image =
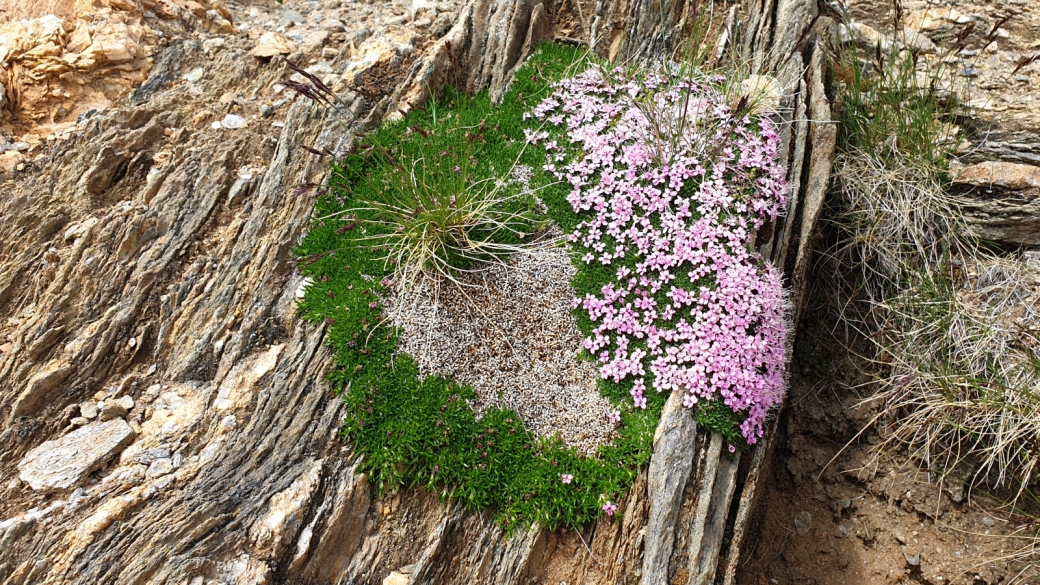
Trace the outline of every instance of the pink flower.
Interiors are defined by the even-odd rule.
[[[733,445],[729,445],[728,450],[731,453],[735,453],[736,451],[736,447]]]
[[[601,376],[618,382],[634,378],[632,398],[636,408],[647,408],[646,389],[684,392],[684,405],[691,408],[702,399],[722,399],[732,409],[746,415],[740,431],[751,445],[762,435],[766,415],[783,397],[787,343],[783,291],[779,272],[756,253],[750,235],[787,207],[785,172],[777,157],[780,139],[770,119],[735,118],[718,80],[692,80],[676,74],[648,74],[635,79],[594,67],[557,85],[554,93],[531,111],[530,116],[562,127],[544,168],[572,189],[566,199],[582,220],[568,238],[583,263],[607,267],[623,258],[633,265],[612,267],[618,282],[580,300],[577,305],[597,326],[582,346],[599,360]],[[548,131],[527,131],[528,142],[547,141]]]
[[[602,507],[603,510],[607,515],[612,517],[617,508],[618,507],[609,501],[607,501]]]
[[[616,409],[608,413],[608,418],[611,422],[616,424],[620,422],[621,418],[619,409]]]
[[[564,484],[569,484],[571,483],[573,479],[573,475],[569,474],[562,474],[561,477],[561,482]]]

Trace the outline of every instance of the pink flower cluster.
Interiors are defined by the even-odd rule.
[[[527,131],[530,143],[542,142],[547,152],[544,169],[571,186],[568,203],[585,218],[568,238],[582,251],[584,263],[616,267],[616,280],[596,294],[573,300],[598,325],[583,346],[599,360],[601,377],[617,381],[631,379],[633,404],[645,409],[647,389],[683,392],[686,407],[717,396],[735,411],[747,414],[740,431],[751,445],[761,436],[766,415],[783,398],[786,349],[785,301],[779,274],[753,250],[754,234],[768,220],[775,220],[785,207],[787,189],[783,170],[777,161],[778,136],[769,120],[733,113],[729,99],[708,81],[653,74],[640,79],[621,78],[621,71],[607,72],[595,68],[558,84],[553,94],[527,115],[565,130],[569,145],[548,140],[548,131]]]

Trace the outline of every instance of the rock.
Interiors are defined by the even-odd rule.
[[[904,558],[906,562],[909,566],[916,567],[920,566],[921,562],[921,552],[919,551],[915,554],[911,555],[907,547],[903,547],[902,551]]]
[[[954,479],[947,479],[944,483],[944,488],[953,502],[958,503],[962,502],[965,497],[965,492],[964,485],[961,481]]]
[[[902,33],[897,35],[896,39],[898,44],[902,48],[907,48],[916,51],[928,53],[934,53],[938,50],[936,46],[928,37],[913,30],[908,27],[904,27]]]
[[[952,171],[954,184],[965,184],[979,187],[1000,188],[1013,190],[1040,189],[1040,167],[1023,164],[994,161],[956,168]]]
[[[795,516],[793,521],[797,534],[801,536],[808,534],[812,527],[812,516],[810,512],[806,511],[802,511]]]
[[[101,420],[104,421],[125,417],[129,413],[129,409],[125,405],[118,400],[105,400],[101,410]],[[131,408],[132,406],[132,398],[131,400]]]
[[[872,27],[861,23],[851,22],[848,24],[839,24],[835,29],[835,34],[839,42],[844,44],[853,43],[857,45],[869,54],[872,54],[876,47],[880,46],[881,50],[886,52],[891,50],[893,46],[892,40]]]
[[[80,412],[82,417],[88,419],[93,419],[97,417],[99,413],[99,410],[96,402],[90,401],[86,401],[79,405]]]
[[[981,238],[1005,243],[1032,245],[1040,245],[1040,167],[1026,164],[992,161],[953,169],[951,191],[960,203],[971,232]]]
[[[277,55],[286,55],[295,51],[296,47],[294,43],[278,33],[272,32],[265,32],[260,38],[257,45],[251,52],[252,55],[259,58],[268,58]]]
[[[18,152],[26,151],[30,148],[30,144],[26,142],[18,141],[20,142],[14,142],[8,145],[6,149],[11,150]]]
[[[11,414],[12,418],[36,413],[44,406],[46,399],[51,392],[59,387],[74,370],[74,366],[64,361],[57,360],[48,364],[32,377],[26,387],[18,397],[13,405]]]
[[[650,508],[646,524],[647,531],[644,540],[643,573],[640,584],[664,583],[667,579],[668,562],[674,543],[674,529],[682,502],[682,495],[693,466],[691,454],[683,447],[693,444],[697,433],[697,422],[682,405],[680,392],[674,392],[669,397],[662,412],[661,419],[654,436],[655,453],[663,454],[650,459],[648,494],[650,498]]]
[[[90,420],[84,417],[74,417],[69,421],[71,425],[79,426],[83,426],[89,424]]]
[[[331,18],[322,21],[317,27],[321,30],[330,32],[341,32],[347,29],[339,19]]]
[[[58,439],[45,442],[27,453],[18,465],[21,480],[37,491],[70,489],[82,480],[86,475],[102,466],[132,440],[134,433],[128,424],[121,419],[114,419],[110,421],[90,424],[77,429]]]
[[[329,40],[330,35],[329,31],[319,30],[308,33],[300,42],[300,48],[305,53],[313,53],[319,51]]]
[[[174,466],[172,460],[168,458],[160,458],[152,462],[147,469],[146,476],[149,478],[156,478],[170,473],[174,470]]]
[[[260,109],[260,113],[263,118],[267,118],[273,115],[276,111],[274,107],[267,104],[263,104]]]
[[[392,571],[389,576],[383,579],[382,585],[408,585],[410,582],[410,575],[398,572],[399,571]]]
[[[992,518],[988,517],[983,517],[981,520],[982,524],[989,528],[991,528],[995,526],[995,522]]]
[[[203,50],[206,54],[211,56],[216,53],[219,49],[223,48],[226,42],[225,37],[217,37],[215,38],[205,40],[202,44]]]
[[[233,114],[228,114],[219,122],[214,123],[214,128],[236,129],[245,127],[247,125],[247,121],[243,117]]]

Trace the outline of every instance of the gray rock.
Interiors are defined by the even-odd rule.
[[[15,142],[7,145],[7,150],[12,150],[20,152],[28,150],[30,148],[30,144],[23,142]]]
[[[801,536],[808,534],[812,527],[812,515],[807,511],[802,511],[795,516],[793,521],[797,534]]]
[[[913,567],[918,567],[921,563],[921,553],[920,551],[910,556],[908,549],[905,547],[903,547],[902,553],[907,564]]]
[[[265,104],[260,107],[260,113],[263,118],[267,118],[271,116],[275,113],[275,107]]]
[[[341,32],[345,30],[344,23],[337,19],[331,18],[323,21],[317,26],[321,30],[331,32]]]
[[[988,517],[984,517],[980,520],[985,526],[990,528],[995,526],[995,522],[992,518]]]
[[[90,423],[90,420],[84,417],[74,417],[69,421],[71,425],[80,426],[84,426]]]
[[[129,425],[121,419],[114,419],[110,421],[90,424],[77,429],[58,439],[45,442],[29,452],[18,464],[21,480],[37,491],[71,489],[87,475],[100,467],[132,441],[134,434]]]
[[[146,472],[146,476],[150,478],[156,478],[170,473],[173,471],[174,467],[172,460],[168,458],[160,458],[153,461]]]

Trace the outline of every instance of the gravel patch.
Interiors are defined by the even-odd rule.
[[[414,357],[423,376],[441,374],[473,387],[477,398],[471,404],[478,417],[494,406],[516,409],[528,430],[542,437],[557,436],[586,456],[595,456],[599,445],[611,442],[616,426],[607,418],[614,406],[597,392],[598,370],[593,363],[576,358],[583,338],[571,316],[570,303],[575,294],[569,283],[575,272],[566,250],[549,239],[513,260],[508,266],[494,266],[461,279],[465,286],[427,281],[415,284],[409,292],[394,289],[386,301],[387,317],[400,331],[400,350]]]

